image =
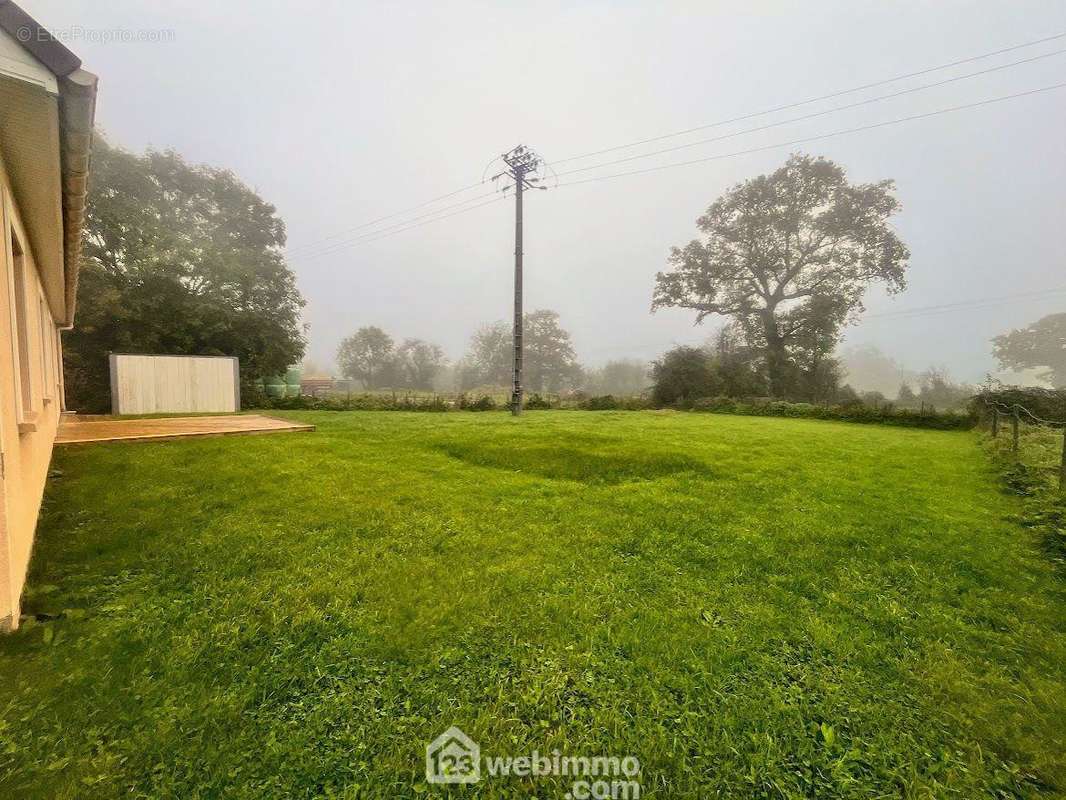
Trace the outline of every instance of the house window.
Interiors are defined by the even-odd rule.
[[[45,299],[42,293],[38,305],[40,349],[42,397],[45,404],[50,403],[54,397],[54,385],[53,381],[54,367],[53,337],[49,335],[49,329],[52,325],[50,312]]]
[[[62,402],[64,389],[63,384],[63,372],[62,343],[59,328],[54,324],[51,326],[52,338],[53,366],[54,370],[52,378],[54,382],[57,398],[58,396]]]
[[[13,231],[10,238],[12,257],[12,281],[10,285],[13,296],[12,300],[14,353],[17,364],[16,372],[17,416],[20,430],[33,430],[34,415],[28,316],[26,261],[23,248]]]

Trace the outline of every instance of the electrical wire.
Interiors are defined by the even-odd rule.
[[[1049,36],[927,68],[899,75],[854,87],[837,91],[800,101],[789,103],[772,108],[710,123],[683,130],[661,135],[568,157],[551,162],[556,165],[675,137],[719,126],[750,119],[877,87],[908,78],[916,77],[949,68],[1060,39],[1066,38],[1066,32]],[[330,242],[366,228],[370,228],[380,223],[421,209],[484,185],[486,181],[484,177],[481,181],[437,196],[425,201],[344,229],[314,241],[287,250],[288,255],[305,254]],[[366,231],[369,236],[377,231]],[[853,107],[849,105],[837,110]],[[397,224],[406,224],[407,220]]]
[[[416,205],[357,225],[332,234],[321,239],[289,250],[289,254],[313,248],[328,241],[341,237],[353,232],[422,208],[445,199],[452,197],[483,185],[485,181],[479,182],[438,196]]]
[[[963,105],[895,118],[887,121],[837,130],[792,140],[684,161],[645,167],[645,169],[564,181],[550,188],[556,189],[604,180],[675,169],[680,166],[688,166],[758,153],[767,150],[829,139],[847,134],[876,129],[969,109],[979,108],[1001,102],[1066,88],[1064,82],[1026,91],[967,103]],[[463,211],[447,214],[443,217],[435,217],[441,211],[463,206],[490,194],[486,193],[451,206],[426,213],[416,218],[403,221],[389,227],[371,231],[352,240],[337,243],[329,246],[324,250],[312,253],[305,258],[315,258],[342,250],[352,245],[397,234],[421,225],[408,225],[417,220],[432,217],[428,222],[445,219]],[[464,210],[473,210],[505,198],[500,195],[490,201],[473,206]]]
[[[1016,301],[1066,293],[1066,287],[1062,287],[1014,294],[952,303],[875,313],[865,315],[862,319],[906,319],[917,317],[926,316],[930,313],[943,313],[953,311],[1002,305],[1011,303]]]
[[[554,161],[556,165],[663,140],[779,112],[873,88],[909,78],[916,77],[949,68],[1060,39],[1066,38],[1066,31],[1049,36],[927,68],[899,75],[854,87],[833,92],[804,100],[781,105],[771,108],[709,123],[678,131],[567,157]]]
[[[909,116],[776,143],[732,152],[640,169],[558,183],[553,189],[599,181],[649,173],[679,167],[688,166],[821,140],[858,132],[866,131],[954,112],[986,106],[996,103],[1051,91],[1066,87],[1066,82],[1048,86]],[[465,205],[478,197],[398,223],[390,228],[399,228],[391,232],[388,228],[369,232],[351,241],[341,242],[305,257],[316,258],[355,245],[412,229],[421,225],[471,210],[505,198],[500,194],[492,200],[440,217],[435,216],[442,211]],[[434,217],[414,226],[408,224],[424,217]]]
[[[363,239],[376,236],[376,235],[449,210],[463,207],[478,200],[500,194],[496,190],[477,195],[466,200],[431,211],[396,223],[392,225],[363,233],[344,241],[332,243],[324,248],[301,254],[297,257],[306,259],[314,258],[344,249],[351,245],[360,243]]]
[[[623,172],[563,182],[559,184],[556,188],[649,173],[662,170],[688,166],[807,143],[908,122],[979,107],[1059,89],[1066,87],[1066,82],[975,102],[889,120],[835,131],[747,149],[743,150]]]
[[[354,243],[356,245],[365,244],[435,222],[465,213],[509,198],[499,194],[494,198],[470,207],[432,218],[419,223],[400,228],[399,229],[373,236]],[[327,253],[317,253],[307,258],[311,259],[316,258]],[[353,245],[343,245],[345,247]]]
[[[1009,68],[1030,63],[1054,56],[1066,53],[1066,49],[1061,49],[1029,58],[903,90],[862,100],[852,103],[758,126],[718,136],[604,162],[562,171],[557,176],[564,176],[637,160],[737,137],[836,113],[922,91]]]
[[[997,297],[978,298],[963,302],[918,307],[896,311],[867,314],[861,318],[860,323],[872,319],[881,319],[886,321],[905,320],[943,314],[963,310],[969,310],[1039,298],[1051,294],[1059,294],[1066,293],[1066,287],[1060,287]],[[618,345],[591,349],[591,353],[622,351],[645,350],[651,348],[659,348],[678,344],[675,338],[668,342],[664,340],[642,344]]]

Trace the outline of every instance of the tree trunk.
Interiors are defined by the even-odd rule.
[[[773,309],[768,309],[762,313],[762,318],[766,343],[766,361],[770,396],[776,398],[783,398],[787,392],[787,377],[788,357],[784,340],[779,330]]]

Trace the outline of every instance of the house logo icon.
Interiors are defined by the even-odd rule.
[[[426,746],[426,779],[430,784],[476,783],[481,777],[480,747],[458,727],[452,726]]]

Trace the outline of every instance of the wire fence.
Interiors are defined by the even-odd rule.
[[[1004,403],[984,395],[983,400],[988,411],[992,438],[998,438],[1001,428],[1010,425],[1011,452],[1016,459],[1022,460],[1022,442],[1024,437],[1027,445],[1025,452],[1037,462],[1031,464],[1036,470],[1057,472],[1058,487],[1066,491],[1066,421],[1042,418],[1021,403]],[[1055,433],[1055,429],[1061,429],[1061,436]]]

